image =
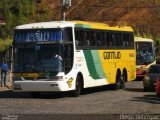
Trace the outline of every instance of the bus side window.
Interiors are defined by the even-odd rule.
[[[84,30],[80,30],[80,46],[84,46],[85,38],[85,31]]]
[[[116,34],[115,35],[115,46],[119,46],[120,42],[119,35],[118,33]]]
[[[126,38],[128,46],[130,46],[130,38],[128,32],[126,35]]]
[[[129,33],[129,36],[130,46],[132,46],[133,48],[134,44],[134,37],[132,33]]]
[[[124,33],[122,33],[122,39],[123,43],[122,44],[124,48],[126,45]]]
[[[76,46],[80,46],[80,34],[79,30],[76,30],[75,33],[75,40]]]
[[[123,36],[123,45],[126,47],[129,45],[127,37],[127,34],[124,33]]]
[[[115,36],[115,40],[116,46],[121,47],[122,45],[122,33],[117,33]]]
[[[96,44],[96,34],[93,30],[91,33],[91,42],[90,40],[91,46],[95,46]]]
[[[116,40],[116,37],[117,33],[113,32],[111,34],[112,37],[111,38],[112,42],[113,40],[113,44],[114,48],[116,46],[118,46],[118,44]]]
[[[130,40],[128,32],[126,35],[126,40],[127,46],[130,46]]]
[[[114,39],[113,34],[112,32],[106,32],[105,36],[106,35],[105,37],[106,41],[107,48],[109,45],[109,47],[113,46],[113,37]]]
[[[122,33],[119,33],[120,45],[121,47],[123,44],[123,38]]]
[[[96,44],[97,46],[101,46],[101,43],[100,32],[97,32],[96,35]]]
[[[109,33],[107,32],[106,31],[105,36],[106,45],[108,48],[109,44]]]
[[[110,48],[112,46],[114,46],[114,34],[115,33],[111,32],[109,34],[109,44]]]
[[[105,37],[105,33],[104,32],[100,32],[100,46],[105,46],[106,44]]]
[[[85,40],[85,46],[90,46],[91,37],[90,36],[90,31],[86,31],[85,36],[86,40],[85,38],[86,42]]]

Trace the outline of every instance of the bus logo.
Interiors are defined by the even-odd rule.
[[[66,82],[68,83],[68,87],[71,88],[72,86],[72,84],[73,78],[71,78]]]
[[[104,51],[103,56],[105,60],[108,59],[121,59],[121,53],[119,52],[105,52]]]

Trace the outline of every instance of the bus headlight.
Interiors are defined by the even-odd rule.
[[[22,89],[20,84],[14,84],[14,90],[21,90]]]
[[[63,76],[57,76],[56,75],[55,80],[60,81],[58,80],[63,80]]]

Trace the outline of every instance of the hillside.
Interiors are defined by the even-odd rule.
[[[66,12],[66,20],[83,20],[88,21],[103,22],[113,26],[114,25],[128,25],[132,26],[135,31],[135,33],[139,34],[152,35],[154,38],[158,36],[160,37],[160,0],[72,0],[72,5]],[[60,4],[61,0],[32,0],[30,1],[35,1],[34,6],[36,7],[29,13],[27,17],[23,16],[23,19],[19,22],[15,22],[17,21],[16,19],[12,19],[13,25],[11,26],[18,25],[24,23],[36,22],[45,21],[61,20],[61,8]],[[20,12],[14,13],[13,8],[13,4],[12,7],[12,14],[15,14],[16,17],[19,16]],[[1,21],[6,19],[2,17],[6,15],[0,14]],[[18,0],[18,2],[21,1],[26,1],[24,0]],[[10,1],[10,5],[12,0],[8,0],[6,1]],[[20,11],[19,7],[17,9]],[[25,18],[25,21],[22,20]],[[13,27],[9,27],[12,28],[13,30]],[[20,19],[22,18],[17,18]]]
[[[133,27],[136,33],[145,34],[150,34],[155,37],[159,35],[160,31],[160,0],[72,0],[72,5],[66,12],[66,20],[74,20],[76,19],[89,21],[102,22],[106,23],[110,25],[129,25]],[[60,0],[54,0],[54,2],[51,0],[46,0],[46,5],[49,11],[48,12],[48,16],[50,16],[49,20],[60,20],[61,16],[60,15]]]

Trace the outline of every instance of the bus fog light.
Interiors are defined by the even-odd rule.
[[[19,88],[22,86],[19,84],[14,84],[14,87]]]
[[[21,90],[21,85],[19,84],[14,84],[14,89],[17,90]]]

